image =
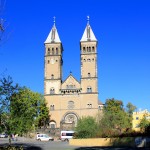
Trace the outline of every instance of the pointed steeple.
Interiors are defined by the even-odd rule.
[[[80,42],[91,41],[97,41],[96,37],[95,36],[89,23],[89,16],[87,16],[87,24],[82,37],[80,41]]]
[[[54,23],[52,28],[45,42],[44,41],[45,44],[50,43],[61,43],[57,30],[55,23],[55,16],[54,19],[53,23],[54,21]]]

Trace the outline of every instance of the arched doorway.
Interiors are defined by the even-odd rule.
[[[56,122],[53,120],[51,120],[49,124],[50,128],[54,129],[55,127],[56,129]]]
[[[77,124],[78,118],[79,118],[77,114],[73,112],[68,112],[65,114],[64,115],[61,122],[61,129],[64,130],[73,130],[74,128]]]

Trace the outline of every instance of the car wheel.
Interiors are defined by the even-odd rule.
[[[69,140],[67,139],[64,140],[67,142],[69,142]]]

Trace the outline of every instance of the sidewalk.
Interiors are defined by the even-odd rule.
[[[33,138],[21,137],[18,136],[17,140],[18,141],[14,140],[15,141],[11,140],[12,143],[19,142],[31,142],[31,143],[36,141],[36,138]]]

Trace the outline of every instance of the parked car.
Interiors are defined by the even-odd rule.
[[[37,134],[37,135],[36,139],[40,141],[53,141],[55,139],[51,137],[46,134]]]
[[[1,133],[3,134],[0,134],[0,138],[7,138],[9,136],[5,133]]]

